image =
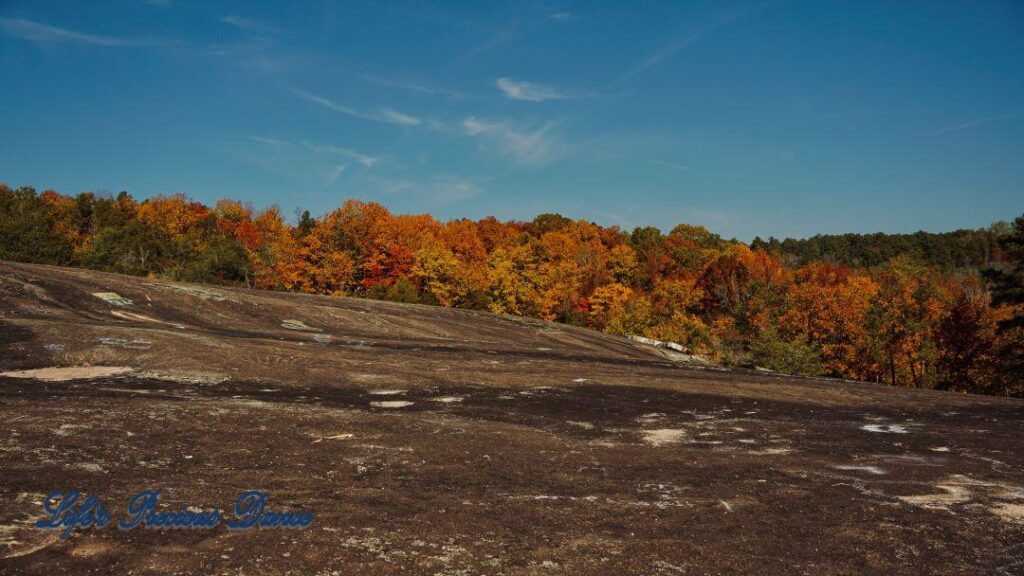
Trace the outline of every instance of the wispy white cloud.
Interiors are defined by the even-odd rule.
[[[476,183],[470,180],[446,174],[442,174],[434,177],[429,187],[435,200],[442,202],[454,202],[467,200],[481,194],[482,188]]]
[[[257,26],[253,21],[245,18],[234,15],[227,15],[220,18],[220,21],[226,24],[239,28],[251,30]]]
[[[250,19],[235,15],[227,15],[220,18],[221,22],[234,27],[256,33],[265,34],[277,34],[280,32],[276,27],[261,23]]]
[[[341,175],[350,165],[349,163],[344,163],[336,166],[330,173],[327,178],[327,184],[334,184],[338,179]]]
[[[171,43],[165,40],[148,38],[125,38],[85,33],[61,28],[25,19],[0,18],[0,26],[7,35],[41,44],[56,43],[86,44],[109,47],[135,47],[165,45]]]
[[[503,77],[496,80],[496,86],[510,99],[534,102],[539,102],[549,100],[567,99],[574,98],[574,96],[549,87],[524,81],[517,81]]]
[[[299,89],[293,89],[293,94],[301,98],[338,112],[356,117],[364,117],[354,109],[340,105],[324,97],[309,93]]]
[[[368,177],[386,163],[384,158],[363,153],[354,149],[303,140],[267,135],[240,135],[239,139],[231,138],[224,142],[224,151],[238,161],[261,171],[271,173],[286,179],[297,187],[309,190],[331,190],[345,182],[351,182]]]
[[[935,134],[939,134],[967,129],[973,127],[1001,121],[1015,119],[1018,117],[1018,113],[1014,112],[995,116],[977,119],[959,124],[939,129],[934,132]]]
[[[483,121],[471,116],[463,120],[463,128],[468,135],[483,139],[495,147],[502,156],[510,157],[518,163],[526,165],[542,165],[550,162],[559,153],[559,145],[550,133],[552,127],[550,123],[532,130],[517,128],[507,121]]]
[[[277,147],[285,147],[293,145],[293,143],[289,141],[279,139],[260,136],[249,136],[248,138],[253,141]]]
[[[384,108],[378,111],[380,120],[387,122],[400,125],[409,126],[415,126],[421,124],[421,120],[403,113],[388,108]]]
[[[205,56],[221,60],[228,65],[246,69],[272,76],[282,76],[295,68],[298,60],[294,55],[280,49],[273,41],[261,36],[252,36],[241,42],[211,45],[203,48],[202,52]]]
[[[362,180],[377,189],[381,194],[389,196],[400,194],[410,194],[424,197],[436,202],[446,203],[464,201],[478,196],[485,191],[478,180],[447,174],[440,174],[424,179],[406,179],[375,176],[369,176]]]
[[[463,60],[471,59],[480,55],[508,42],[516,36],[518,32],[518,23],[514,22],[509,25],[492,33],[489,39],[485,42],[470,49],[462,59]]]
[[[360,111],[353,108],[336,103],[327,98],[295,88],[291,91],[295,96],[343,114],[367,120],[405,126],[416,126],[422,123],[420,119],[388,108],[384,108],[371,112]]]
[[[578,17],[576,15],[570,12],[564,11],[554,12],[548,15],[550,19],[558,21],[567,21],[574,20]]]
[[[462,99],[474,97],[467,93],[440,87],[409,81],[402,81],[394,80],[368,75],[366,78],[370,81],[383,86],[392,87],[433,96],[441,96],[453,99]]]
[[[690,171],[691,169],[684,165],[668,161],[657,159],[648,159],[647,162],[651,164],[665,167],[680,171]]]
[[[395,179],[391,178],[383,178],[375,176],[365,177],[365,181],[376,187],[383,195],[395,195],[416,187],[416,183],[408,180]]]
[[[614,82],[612,86],[624,83],[654,67],[663,61],[673,56],[681,50],[710,35],[725,26],[751,15],[760,10],[760,6],[752,9],[743,9],[724,14],[685,34],[649,56]]]
[[[619,80],[624,81],[632,78],[655,66],[662,61],[670,57],[685,47],[695,42],[707,34],[706,30],[687,35],[651,55],[628,72]]]
[[[304,141],[300,144],[307,149],[316,153],[326,155],[330,155],[348,158],[369,168],[380,162],[381,158],[368,155],[359,152],[352,149],[330,145],[318,144]]]
[[[442,9],[422,6],[418,3],[414,6],[401,6],[396,3],[381,2],[372,4],[374,8],[387,12],[392,17],[415,20],[430,25],[432,29],[457,28],[476,32],[485,31],[489,28],[483,23],[473,18],[468,17],[460,12],[448,12]]]
[[[365,154],[352,149],[330,145],[320,144],[307,141],[294,141],[285,139],[262,136],[247,136],[249,140],[277,148],[300,147],[320,155],[336,156],[352,160],[369,168],[380,162],[381,158]]]

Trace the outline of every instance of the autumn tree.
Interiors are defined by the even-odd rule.
[[[783,336],[775,326],[771,326],[759,331],[752,339],[750,345],[750,353],[753,363],[757,366],[784,373],[811,376],[821,376],[826,372],[822,363],[821,348],[808,340],[806,336]]]
[[[613,281],[626,285],[633,285],[638,281],[639,277],[640,267],[636,252],[629,244],[618,244],[611,249],[608,255],[608,259],[609,273]]]
[[[727,243],[704,227],[685,224],[680,224],[673,228],[665,239],[665,247],[677,270],[692,273],[698,273],[703,270],[706,265],[724,252],[727,248]]]
[[[1012,230],[1000,237],[999,246],[1006,260],[1004,264],[987,272],[986,277],[992,287],[992,303],[997,309],[996,315],[999,319],[997,341],[995,345],[999,359],[998,368],[998,375],[993,378],[991,390],[998,393],[1024,395],[1024,215],[1015,219]]]
[[[490,301],[489,308],[493,313],[502,314],[541,316],[549,306],[542,299],[541,275],[538,269],[538,258],[532,245],[528,243],[506,249],[500,248],[492,252],[488,265],[488,296]]]
[[[704,295],[702,289],[697,286],[697,278],[688,274],[658,282],[651,294],[652,318],[653,325],[647,330],[645,335],[660,340],[673,342],[687,347],[695,352],[713,355],[715,344],[714,339],[708,326],[701,317],[702,310],[700,305]]]
[[[428,296],[428,301],[449,307],[455,306],[463,301],[470,291],[470,286],[459,273],[461,263],[451,251],[443,247],[434,245],[422,248],[414,254],[414,260],[411,271],[412,277],[422,293]]]
[[[796,270],[793,284],[789,289],[788,308],[779,320],[779,329],[785,333],[803,337],[807,342],[820,347],[823,369],[835,376],[869,379],[878,375],[878,366],[869,352],[868,334],[866,328],[867,316],[872,300],[878,292],[878,285],[869,277],[844,266],[824,263],[813,263]]]
[[[621,335],[643,335],[651,325],[652,315],[650,302],[647,296],[621,284],[613,283],[598,287],[591,296],[589,315],[591,326],[609,333]]]
[[[945,281],[944,291],[947,302],[936,329],[936,344],[938,352],[937,367],[939,376],[937,384],[938,388],[960,391],[983,391],[992,379],[993,357],[996,335],[996,315],[991,307],[988,293],[977,278],[967,277],[959,280]]]
[[[544,233],[535,243],[539,259],[540,286],[543,292],[543,318],[569,322],[584,296],[608,281],[608,252],[602,241],[597,226],[581,220],[564,222],[559,226]]]
[[[34,189],[27,187],[12,190],[7,186],[0,183],[0,259],[63,265],[71,264],[73,256],[73,241],[57,228],[58,216],[51,203],[37,196]]]
[[[158,196],[148,199],[139,206],[137,213],[138,219],[174,238],[181,238],[198,227],[200,222],[207,218],[211,211],[202,204],[191,200],[183,194],[176,194],[171,196]]]
[[[665,238],[659,229],[652,227],[637,227],[632,232],[629,240],[630,246],[634,249],[640,266],[637,281],[642,288],[649,290],[662,278],[670,274],[673,263],[665,244]]]
[[[879,289],[868,311],[870,347],[891,385],[927,387],[933,382],[937,351],[933,338],[934,330],[941,316],[942,306],[939,293],[934,285],[934,272],[908,257],[900,257],[894,259],[876,275]]]
[[[176,254],[173,240],[167,232],[143,220],[133,220],[122,226],[106,228],[92,238],[80,257],[83,264],[89,268],[134,275],[152,275],[159,274],[172,267]]]

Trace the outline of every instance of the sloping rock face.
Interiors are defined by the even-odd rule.
[[[588,574],[1024,574],[1024,402],[699,367],[668,361],[651,346],[584,330],[537,321],[429,307],[183,284],[0,261],[0,574]],[[58,533],[32,527],[45,516],[41,502],[54,490],[96,493],[118,519],[132,494],[149,489],[161,490],[160,510],[220,508],[228,514],[241,491],[265,490],[271,509],[314,511],[315,521],[307,529],[77,529],[64,541]]]

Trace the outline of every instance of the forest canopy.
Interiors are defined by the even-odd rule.
[[[753,249],[762,248],[780,256],[788,264],[798,266],[820,261],[858,267],[871,267],[883,265],[893,258],[907,254],[920,262],[947,272],[962,270],[982,270],[992,263],[1003,261],[1003,252],[1000,246],[1000,239],[1011,232],[1011,225],[1006,222],[998,222],[986,229],[964,230],[942,233],[930,233],[922,231],[911,234],[886,234],[882,233],[864,234],[819,235],[806,239],[756,239],[750,244]]]
[[[277,206],[258,211],[244,201],[222,200],[210,207],[181,195],[155,197],[139,202],[126,192],[113,196],[87,192],[73,196],[0,185],[0,259],[83,267],[135,275],[263,289],[374,298],[536,317],[623,335],[637,335],[673,342],[726,365],[757,366],[793,374],[836,377],[906,386],[1003,395],[1024,393],[1024,216],[983,229],[942,233],[818,236],[805,240],[756,240],[750,245],[722,238],[699,225],[680,224],[667,233],[650,226],[628,231],[545,213],[528,222],[463,219],[441,222],[428,215],[395,215],[379,204],[352,200],[317,218],[304,211],[292,224]]]

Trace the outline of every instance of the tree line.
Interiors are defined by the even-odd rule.
[[[864,234],[818,235],[805,239],[787,238],[781,241],[771,236],[767,241],[756,237],[750,246],[755,249],[761,248],[778,255],[790,266],[799,266],[819,261],[855,267],[873,267],[883,265],[893,258],[903,255],[909,255],[922,264],[936,267],[945,272],[952,272],[960,270],[981,271],[992,263],[1003,261],[1003,251],[1000,245],[1000,238],[1011,232],[1011,225],[1006,222],[997,222],[988,228],[973,230],[957,230],[952,232],[932,233],[921,231],[911,234],[886,234],[882,233]]]
[[[1024,394],[1024,216],[986,230],[945,234],[820,236],[804,241],[755,241],[752,245],[726,240],[700,226],[680,224],[666,234],[651,226],[628,231],[546,213],[529,222],[461,219],[441,222],[428,215],[395,215],[377,203],[348,200],[339,208],[316,218],[304,211],[292,225],[277,206],[258,211],[240,201],[222,200],[210,207],[181,195],[155,197],[139,202],[124,192],[114,196],[86,192],[73,196],[0,185],[0,259],[85,267],[128,274],[274,290],[365,297],[529,316],[625,335],[639,335],[677,343],[727,365],[756,366],[793,374],[837,377],[907,386],[1004,395]]]

